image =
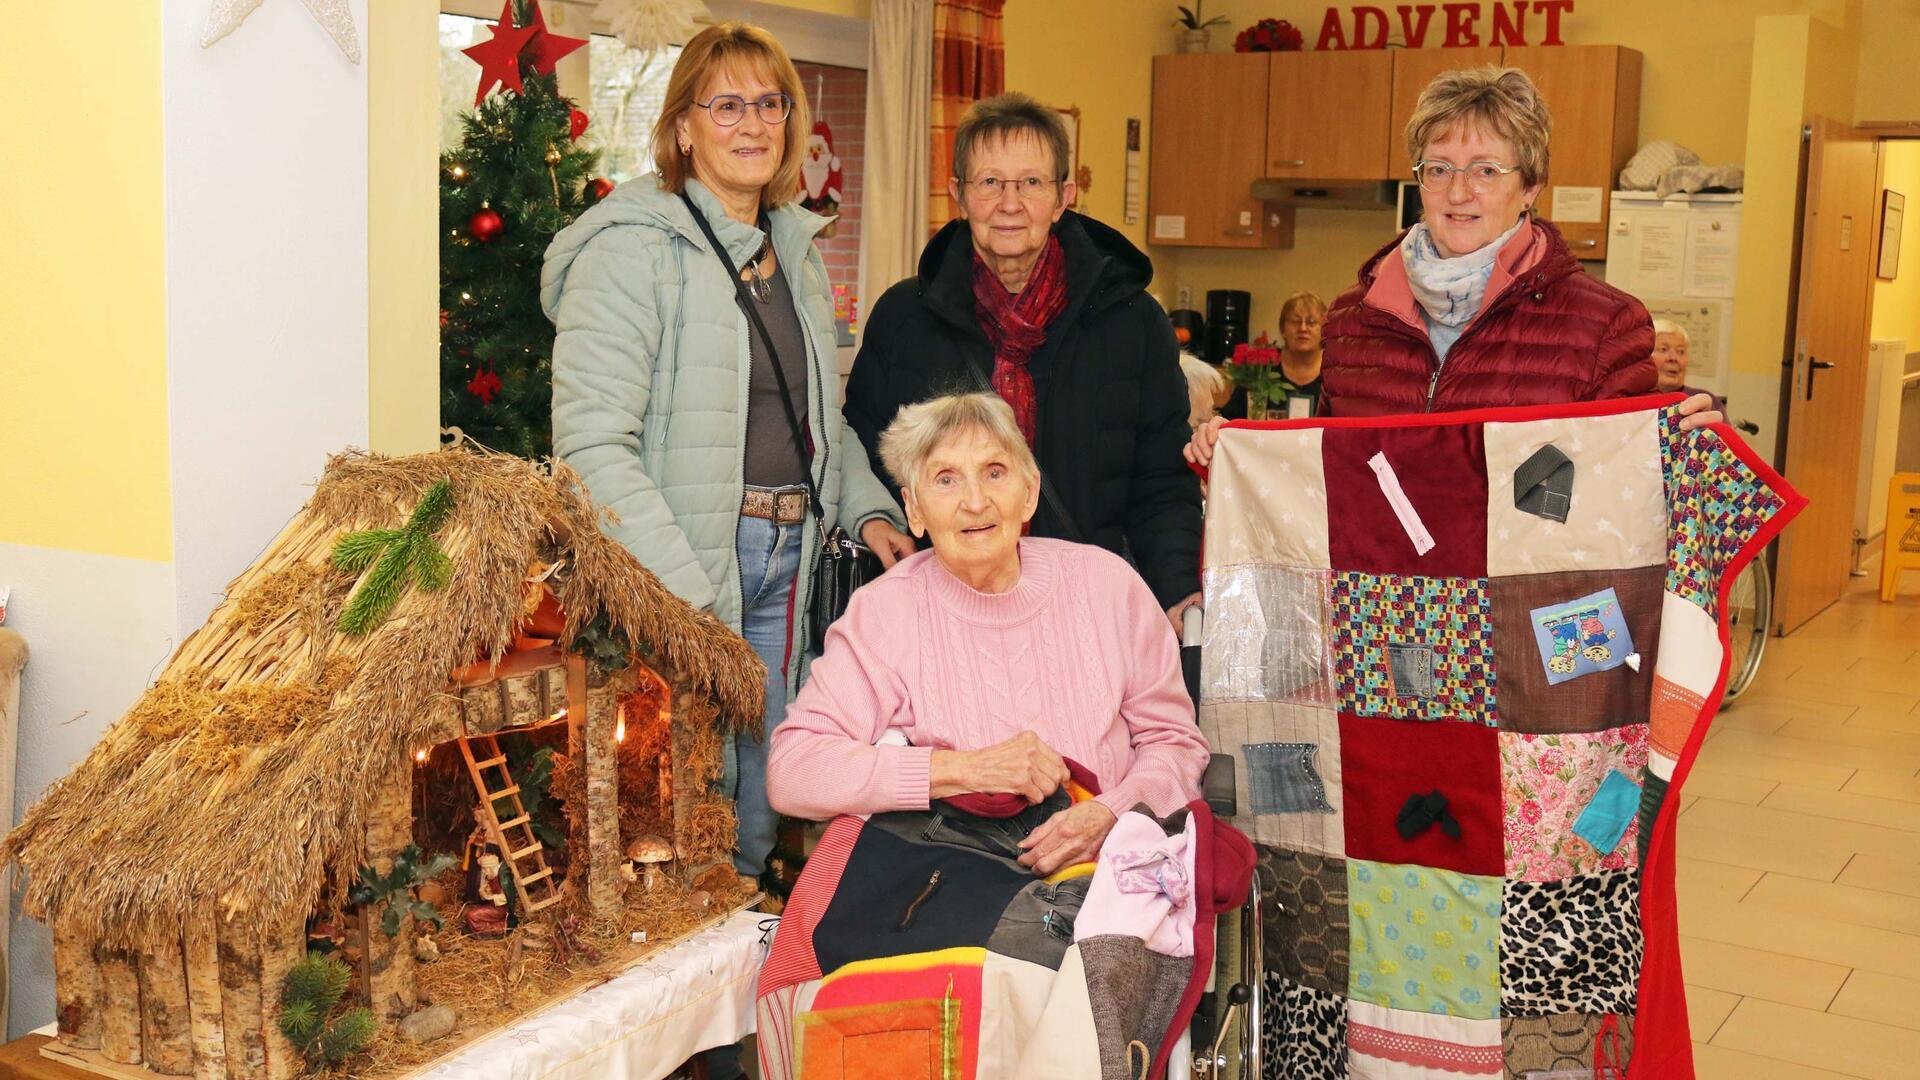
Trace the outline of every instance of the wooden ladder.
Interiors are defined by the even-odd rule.
[[[561,901],[563,896],[544,857],[544,847],[536,835],[519,796],[520,789],[507,769],[507,759],[494,733],[459,737],[458,741],[470,776],[479,797],[477,819],[484,824],[491,842],[502,852],[502,861],[516,885],[521,915],[529,915]],[[491,768],[505,781],[505,787],[490,787],[486,774]],[[509,804],[511,816],[503,822],[494,808],[499,801]]]

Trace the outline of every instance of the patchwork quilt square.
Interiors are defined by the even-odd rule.
[[[1648,720],[1657,657],[1661,655],[1664,567],[1650,566],[1631,570],[1595,572],[1576,571],[1493,578],[1488,583],[1493,628],[1491,643],[1499,687],[1499,722],[1502,730],[1540,734],[1598,731]],[[1638,665],[1626,662],[1556,681],[1533,631],[1533,611],[1557,607],[1611,589],[1622,625],[1615,639],[1602,641],[1608,646],[1623,637],[1631,641]]]
[[[1206,571],[1203,580],[1205,618],[1201,665],[1201,701],[1293,701],[1318,704],[1332,704],[1328,631],[1329,572],[1273,566],[1230,566]]]
[[[1256,873],[1262,889],[1264,969],[1301,985],[1326,992],[1345,995],[1349,982],[1350,926],[1348,912],[1348,876],[1345,860],[1257,845]]]
[[[1338,523],[1328,538],[1332,569],[1378,575],[1478,578],[1487,577],[1487,469],[1481,429],[1478,425],[1442,425],[1421,427],[1341,427],[1324,429],[1323,451],[1328,521]]]
[[[1547,882],[1506,881],[1499,946],[1502,1013],[1515,1016],[1541,1016],[1570,1012],[1635,1013],[1643,945],[1640,917],[1638,874],[1633,870],[1616,870]]]
[[[1503,788],[1506,877],[1526,881],[1551,881],[1603,870],[1631,869],[1638,866],[1638,826],[1629,823],[1625,836],[1608,851],[1600,852],[1573,830],[1610,774],[1617,772],[1637,782],[1643,773],[1649,753],[1647,724],[1634,724],[1590,734],[1531,734],[1504,732],[1499,734]]]
[[[1476,579],[1380,576],[1336,571],[1331,582],[1331,617],[1335,691],[1341,710],[1359,715],[1428,720],[1456,719],[1497,724],[1492,611],[1487,581]]]
[[[1540,1072],[1575,1072],[1589,1078],[1595,1070],[1596,1044],[1603,1062],[1624,1076],[1632,1053],[1634,1017],[1630,1015],[1565,1013],[1538,1017],[1505,1017],[1500,1021],[1507,1080],[1528,1080],[1529,1074]]]
[[[1314,427],[1292,430],[1264,432],[1259,440],[1226,439],[1219,443],[1210,476],[1209,497],[1226,500],[1237,508],[1234,514],[1209,523],[1204,535],[1204,562],[1209,567],[1260,564],[1329,569],[1329,531],[1327,490],[1322,467],[1322,430]]]
[[[1262,1041],[1265,1076],[1292,1080],[1345,1080],[1348,1076],[1347,1001],[1344,996],[1301,985],[1269,970],[1265,976],[1267,998],[1262,1013]]]
[[[1349,1002],[1347,1035],[1351,1075],[1358,1077],[1425,1077],[1437,1074],[1464,1077],[1501,1077],[1504,1068],[1500,1021],[1493,1019],[1467,1019],[1446,1015],[1384,1008],[1358,999]]]
[[[1332,709],[1284,703],[1225,702],[1200,706],[1199,726],[1216,753],[1229,755],[1233,761],[1237,827],[1255,842],[1335,857],[1344,855],[1342,769],[1338,719]],[[1295,811],[1281,811],[1272,800],[1277,790],[1301,791],[1303,764],[1317,777],[1325,807],[1310,807]],[[1258,750],[1249,755],[1248,747],[1313,746],[1310,760]]]
[[[1473,1019],[1491,1019],[1501,1015],[1501,881],[1496,877],[1457,874],[1427,867],[1349,860],[1347,864],[1351,929],[1350,998],[1383,1007]]]
[[[1488,483],[1488,575],[1493,576],[1664,566],[1668,521],[1663,480],[1661,426],[1658,414],[1650,410],[1610,416],[1576,419],[1560,418],[1484,425]],[[1572,474],[1571,491],[1563,506],[1547,498],[1532,509],[1564,510],[1563,521],[1515,505],[1529,493],[1516,490],[1516,474],[1545,446],[1564,454]]]
[[[1727,568],[1742,548],[1787,505],[1785,498],[1766,483],[1711,427],[1680,431],[1678,412],[1670,407],[1661,413],[1662,455],[1669,520],[1667,590],[1717,615],[1717,590]]]
[[[1498,732],[1477,724],[1396,721],[1341,715],[1339,725],[1343,770],[1343,811],[1346,829],[1345,850],[1349,857],[1436,867],[1468,874],[1501,876],[1505,863],[1502,840]],[[1445,806],[1422,827],[1405,831],[1409,803],[1438,792]]]

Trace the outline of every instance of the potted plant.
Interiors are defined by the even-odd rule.
[[[1191,9],[1185,6],[1176,6],[1180,14],[1174,25],[1182,28],[1176,42],[1177,51],[1181,53],[1203,53],[1209,51],[1212,26],[1228,23],[1227,17],[1217,15],[1209,19],[1203,17],[1204,0],[1196,0]]]
[[[1264,333],[1255,342],[1236,345],[1231,356],[1222,366],[1222,371],[1234,385],[1244,389],[1247,395],[1247,420],[1261,420],[1284,414],[1281,408],[1292,385],[1288,382],[1280,365],[1281,357],[1280,350],[1269,343]]]

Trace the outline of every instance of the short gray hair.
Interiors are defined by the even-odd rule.
[[[1690,336],[1684,326],[1675,321],[1664,318],[1654,318],[1652,322],[1654,334],[1677,334],[1685,342],[1690,343]]]
[[[1034,483],[1038,482],[1039,468],[1009,405],[996,394],[972,393],[937,397],[902,407],[879,439],[879,452],[883,464],[901,490],[912,491],[923,466],[937,447],[965,430],[980,430],[1005,450],[1012,465]]]
[[[1031,134],[1050,152],[1053,160],[1053,181],[1065,181],[1070,158],[1070,149],[1065,125],[1056,111],[1024,93],[1009,92],[978,101],[968,109],[955,131],[952,160],[954,179],[966,181],[974,147],[982,142],[1007,140],[1021,133]]]

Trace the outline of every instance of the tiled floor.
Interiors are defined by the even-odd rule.
[[[1856,590],[1793,636],[1771,640],[1756,685],[1718,717],[1683,793],[1678,866],[1680,925],[1698,1075],[1702,1080],[1789,1080],[1920,1077],[1920,598],[1911,587],[1893,605],[1878,602],[1875,580],[1856,579]]]

